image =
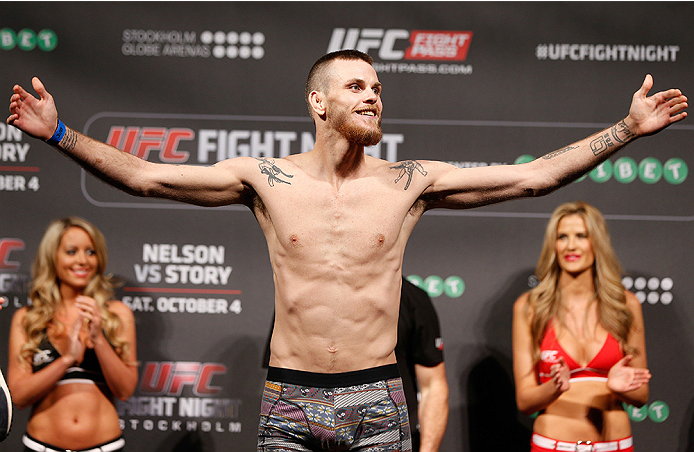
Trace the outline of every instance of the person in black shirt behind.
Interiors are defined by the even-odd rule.
[[[448,415],[448,387],[444,365],[443,346],[438,317],[430,298],[426,292],[403,278],[398,326],[398,341],[395,349],[397,361],[405,392],[412,433],[413,451],[427,452],[438,451],[445,432]]]

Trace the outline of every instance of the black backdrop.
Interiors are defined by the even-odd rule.
[[[367,152],[391,160],[422,158],[448,161],[460,166],[512,163],[544,154],[622,119],[646,72],[654,75],[655,91],[675,86],[692,95],[693,7],[691,2],[488,3],[484,2],[292,3],[84,2],[72,3],[0,3],[0,85],[8,100],[15,82],[29,88],[31,76],[38,75],[55,98],[61,119],[70,126],[155,162],[203,164],[238,155],[278,157],[312,148],[313,131],[302,96],[307,71],[318,56],[342,46],[355,46],[373,55],[384,89],[384,142]],[[110,254],[108,270],[124,281],[117,295],[133,308],[137,320],[140,384],[133,398],[118,405],[130,451],[254,450],[263,374],[261,358],[272,310],[272,275],[263,236],[250,212],[241,208],[202,209],[155,200],[133,198],[99,182],[48,146],[0,124],[0,292],[11,300],[0,313],[0,330],[6,335],[12,313],[27,302],[26,284],[39,239],[51,218],[75,214],[93,221],[107,236]],[[643,300],[649,363],[653,376],[650,403],[640,411],[630,410],[637,450],[688,451],[693,449],[694,396],[692,355],[694,310],[687,294],[693,292],[690,238],[694,216],[689,168],[694,127],[689,119],[658,135],[637,142],[583,179],[545,198],[516,201],[469,211],[432,211],[416,227],[405,255],[404,273],[429,291],[442,320],[451,410],[443,451],[527,450],[532,420],[515,411],[511,365],[511,305],[530,286],[548,214],[561,202],[583,198],[605,212],[625,274],[624,283]],[[12,434],[1,450],[16,450],[30,410],[18,412]],[[7,347],[0,347],[0,366],[6,370]]]

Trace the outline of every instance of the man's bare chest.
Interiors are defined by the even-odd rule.
[[[265,213],[264,228],[270,228],[278,241],[295,247],[302,246],[335,246],[359,249],[374,247],[379,248],[394,244],[397,240],[406,222],[412,219],[408,216],[413,200],[392,187],[371,183],[359,183],[345,184],[337,189],[327,184],[297,182],[290,187],[284,187],[264,199]]]

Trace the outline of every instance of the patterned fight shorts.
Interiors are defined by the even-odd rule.
[[[403,452],[412,450],[406,403],[397,364],[358,371],[334,374],[322,374],[270,367],[262,399],[258,441],[258,452],[290,451],[307,452],[358,450],[364,452]]]

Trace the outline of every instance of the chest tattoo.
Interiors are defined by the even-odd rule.
[[[294,176],[285,173],[276,165],[274,159],[260,158],[255,159],[260,161],[259,165],[260,173],[268,176],[268,184],[273,188],[275,183],[282,183],[291,185],[290,182],[281,178],[282,177],[291,179]]]
[[[393,181],[397,184],[403,177],[407,176],[407,181],[404,190],[407,190],[409,187],[415,170],[424,176],[428,175],[427,174],[422,165],[418,162],[414,160],[408,160],[401,162],[397,165],[390,167],[390,169],[399,169],[400,171],[398,177]]]

